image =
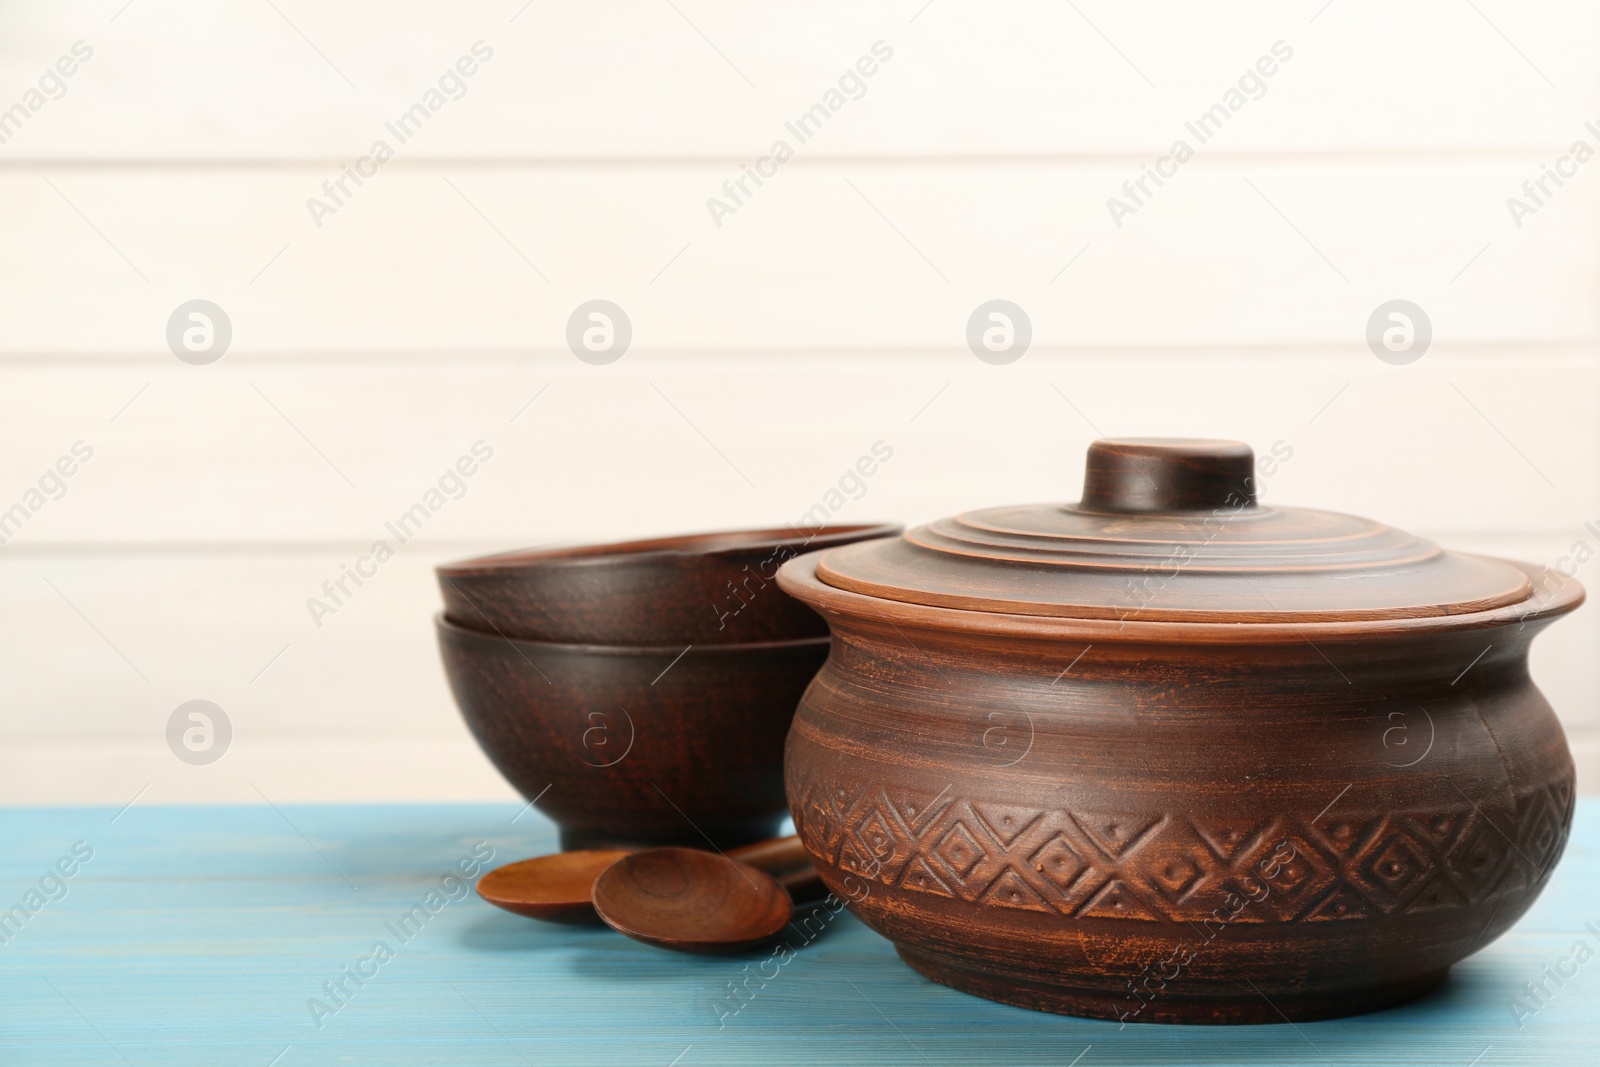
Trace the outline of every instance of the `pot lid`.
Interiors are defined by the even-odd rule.
[[[1076,504],[1011,506],[970,512],[913,529],[900,537],[855,543],[819,553],[816,573],[821,582],[839,589],[905,603],[1009,614],[1073,618],[1232,622],[1377,620],[1463,614],[1523,601],[1534,592],[1527,572],[1508,562],[1450,552],[1427,540],[1372,520],[1317,510],[1258,505],[1254,453],[1246,443],[1188,439],[1126,438],[1096,441],[1088,450],[1083,499]]]

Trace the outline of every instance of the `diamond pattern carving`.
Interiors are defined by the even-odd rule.
[[[1406,832],[1387,827],[1357,855],[1349,873],[1356,886],[1383,911],[1390,911],[1402,900],[1407,890],[1420,882],[1428,872],[1428,865],[1415,841]]]
[[[1474,902],[1486,898],[1500,876],[1511,850],[1504,837],[1480,817],[1474,814],[1467,817],[1468,825],[1458,838],[1458,845],[1446,856],[1446,864],[1458,885],[1462,887],[1468,899]]]
[[[1240,890],[1255,903],[1240,918],[1252,916],[1263,921],[1270,918],[1288,922],[1308,909],[1336,880],[1336,872],[1329,860],[1285,824],[1280,824],[1243,858],[1237,883]]]
[[[902,888],[948,897],[954,896],[947,884],[933,870],[924,859],[918,857],[908,865],[900,884]]]
[[[1018,872],[1012,869],[1006,869],[994,882],[984,894],[982,898],[983,903],[1004,907],[1045,912],[1050,910],[1041,895],[1026,882]]]
[[[1113,879],[1076,913],[1082,917],[1158,921],[1160,917],[1123,882]]]
[[[1111,858],[1115,859],[1133,850],[1161,820],[1161,816],[1120,812],[1074,812],[1074,817],[1095,843]]]
[[[796,825],[809,848],[846,870],[902,891],[959,899],[974,906],[1072,915],[1086,919],[1202,922],[1246,899],[1231,922],[1334,922],[1466,907],[1520,891],[1543,877],[1567,840],[1574,802],[1569,783],[1526,788],[1511,797],[1415,811],[1362,811],[1346,800],[1339,814],[1314,824],[1305,817],[1210,819],[1169,813],[1048,809],[933,793],[890,792],[871,782],[811,779],[797,783]]]
[[[1063,835],[1056,834],[1032,855],[1029,860],[1033,867],[1065,897],[1089,867]]]
[[[965,880],[984,860],[985,852],[964,823],[958,821],[941,839],[934,852],[945,864],[948,870],[961,880]]]
[[[1240,848],[1256,840],[1265,829],[1267,822],[1249,823],[1241,821],[1209,820],[1196,820],[1194,824],[1197,831],[1210,846],[1218,858],[1225,861],[1231,860]]]
[[[1002,846],[1009,848],[1012,843],[1042,817],[1042,813],[1018,807],[974,802],[973,806],[989,831]]]

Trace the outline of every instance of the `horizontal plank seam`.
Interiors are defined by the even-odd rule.
[[[178,555],[188,554],[309,556],[366,549],[372,542],[372,537],[359,537],[299,540],[286,538],[263,541],[241,541],[222,539],[83,541],[44,539],[36,541],[14,540],[0,547],[0,564],[9,556]],[[548,546],[575,541],[579,538],[531,537],[521,533],[457,538],[413,539],[406,542],[408,552],[469,552],[511,549],[535,543]],[[1489,528],[1458,528],[1447,530],[1417,527],[1414,531],[1440,542],[1470,538],[1501,538],[1527,540],[1572,537],[1578,522],[1571,526],[1552,526],[1523,529]]]
[[[1451,147],[1432,149],[1362,148],[1208,151],[1188,165],[1204,169],[1270,165],[1356,166],[1478,162],[1547,162],[1568,153],[1571,144],[1543,146]],[[859,154],[797,155],[785,168],[817,170],[850,167],[902,168],[913,167],[1122,166],[1144,164],[1171,151],[1169,142],[1137,148],[1064,152]],[[385,172],[470,168],[489,169],[665,169],[738,168],[762,152],[753,139],[750,154],[679,155],[504,156],[452,155],[398,157],[385,164]],[[77,170],[228,170],[337,169],[365,151],[357,146],[344,156],[132,157],[53,156],[11,157],[0,161],[0,171]]]
[[[1081,359],[1102,355],[1120,360],[1131,358],[1166,359],[1200,357],[1276,358],[1291,353],[1373,359],[1362,338],[1345,341],[1285,340],[1262,342],[1091,344],[1033,344],[1027,358],[1054,357]],[[329,349],[229,351],[224,364],[246,362],[441,362],[457,368],[462,362],[527,362],[534,359],[548,359],[571,364],[576,372],[583,372],[568,350],[549,347],[434,350],[349,350]],[[672,348],[630,348],[627,361],[725,359],[881,358],[886,359],[945,357],[966,361],[973,359],[966,347],[925,345],[893,346],[779,347],[744,345],[736,347]],[[1590,359],[1600,354],[1600,333],[1590,337],[1532,338],[1434,339],[1429,354],[1431,360],[1452,356],[1504,358],[1509,349],[1521,360],[1538,353]],[[166,350],[131,349],[114,351],[0,351],[0,367],[73,364],[134,366],[173,364],[173,356]]]

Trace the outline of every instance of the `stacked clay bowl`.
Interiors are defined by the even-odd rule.
[[[786,812],[782,770],[784,738],[801,695],[829,654],[828,625],[814,611],[780,591],[774,580],[779,565],[803,552],[901,533],[899,526],[863,525],[705,534],[605,545],[510,553],[440,566],[437,572],[446,609],[435,620],[446,673],[467,725],[492,762],[518,790],[560,826],[562,848],[675,845],[728,847],[772,836]]]

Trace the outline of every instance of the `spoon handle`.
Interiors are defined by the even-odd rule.
[[[830,893],[813,866],[807,865],[803,868],[780,876],[776,879],[790,896],[796,908],[820,902]]]
[[[773,875],[809,867],[810,860],[798,836],[791,836],[758,842],[727,850],[726,856]]]

